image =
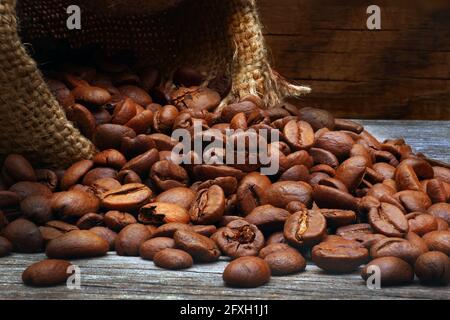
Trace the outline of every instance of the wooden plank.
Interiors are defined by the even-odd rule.
[[[416,280],[414,284],[402,287],[385,288],[378,290],[371,290],[366,287],[358,272],[346,275],[329,275],[309,263],[306,272],[284,277],[272,277],[270,283],[257,289],[235,289],[224,286],[221,276],[227,262],[225,258],[215,264],[197,264],[186,271],[169,271],[158,268],[151,262],[135,257],[119,257],[114,253],[101,258],[76,260],[72,262],[81,268],[81,290],[69,290],[65,285],[48,288],[35,288],[25,287],[21,281],[21,274],[25,268],[34,262],[44,259],[44,254],[25,255],[16,254],[0,259],[0,299],[151,299],[218,299],[222,300],[235,299],[241,300],[250,299],[414,299],[450,299],[450,290],[446,287],[433,288],[420,286]],[[401,121],[379,120],[361,120],[362,124],[381,141],[388,138],[404,138],[418,152],[422,152],[435,159],[450,162],[450,121]]]

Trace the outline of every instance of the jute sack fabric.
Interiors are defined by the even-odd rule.
[[[168,76],[179,66],[184,65],[196,67],[206,72],[211,79],[221,72],[231,75],[233,86],[230,94],[224,99],[222,106],[250,94],[259,95],[268,107],[275,105],[288,96],[297,96],[309,92],[309,88],[291,84],[271,70],[255,0],[81,0],[18,0],[0,0],[0,154],[19,153],[26,155],[29,159],[54,167],[65,167],[78,160],[92,157],[95,147],[66,118],[64,112],[48,89],[36,63],[26,50],[34,50],[33,44],[45,43],[49,40],[64,41],[74,49],[96,44],[106,52],[132,50],[142,65],[153,65],[161,67],[164,74]],[[67,7],[75,4],[81,8],[81,30],[69,30],[66,25]]]

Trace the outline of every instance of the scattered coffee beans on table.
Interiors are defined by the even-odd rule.
[[[286,276],[305,271],[307,258],[326,272],[338,275],[361,270],[362,279],[368,280],[378,275],[381,286],[408,284],[414,280],[414,273],[424,285],[445,285],[449,283],[450,267],[450,166],[415,153],[402,139],[378,140],[356,122],[335,118],[327,111],[314,108],[298,108],[286,103],[267,108],[258,97],[249,96],[236,103],[219,105],[232,86],[225,76],[211,80],[208,88],[204,75],[189,68],[180,68],[169,82],[163,83],[157,70],[149,68],[133,72],[133,68],[108,62],[97,67],[62,64],[46,73],[49,87],[65,110],[68,117],[99,150],[92,159],[79,161],[62,171],[32,164],[23,155],[11,154],[1,163],[0,188],[0,257],[16,252],[25,253],[45,252],[49,259],[30,266],[23,274],[24,284],[36,286],[56,285],[67,280],[70,262],[56,259],[71,259],[101,256],[112,250],[123,256],[139,256],[145,260],[153,260],[156,266],[167,269],[186,269],[197,263],[213,263],[223,256],[231,260],[223,274],[224,284],[235,287],[256,287],[266,284],[272,276]]]

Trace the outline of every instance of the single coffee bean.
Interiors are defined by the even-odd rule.
[[[329,131],[331,132],[326,132],[319,136],[316,141],[315,146],[316,148],[320,148],[328,151],[334,154],[338,159],[342,160],[348,157],[352,148],[354,142],[349,134],[337,131]]]
[[[276,232],[269,236],[266,242],[266,244],[267,246],[271,244],[280,243],[285,243],[287,242],[285,238],[284,239],[284,234],[281,230],[280,232]]]
[[[377,258],[381,257],[392,256],[400,258],[409,263],[413,265],[416,260],[422,253],[421,248],[417,247],[410,242],[402,238],[386,238],[379,241],[372,245],[370,249],[370,254],[372,258]]]
[[[150,135],[140,134],[133,138],[129,137],[123,137],[122,139],[120,151],[125,155],[130,158],[132,158],[142,154],[152,149],[156,148],[155,142]]]
[[[241,170],[226,166],[203,165],[198,165],[194,167],[194,175],[197,179],[202,180],[209,180],[214,179],[220,177],[234,177],[238,180],[241,180],[244,174]]]
[[[72,90],[72,94],[77,102],[82,103],[88,105],[92,105],[99,106],[104,105],[109,102],[110,102],[112,98],[109,92],[106,90],[98,87],[86,85],[78,85]]]
[[[40,232],[43,239],[45,243],[47,243],[51,240],[55,239],[64,234],[65,233],[55,228],[51,227],[44,226],[40,226],[39,229]]]
[[[125,98],[124,100],[118,103],[114,109],[113,115],[112,116],[111,123],[120,125],[124,125],[135,116],[136,116],[137,112],[138,104],[137,104],[132,100],[128,98]]]
[[[214,225],[193,225],[192,227],[192,231],[208,237],[212,236],[217,230],[217,227]]]
[[[372,276],[374,275],[374,267],[377,267],[380,272],[380,282],[381,286],[386,286],[403,285],[408,284],[412,282],[414,278],[414,273],[413,269],[410,264],[399,258],[395,257],[382,257],[373,260],[363,268],[361,274],[363,279],[366,281]]]
[[[201,235],[192,231],[178,230],[174,235],[174,240],[177,248],[187,252],[192,256],[195,261],[202,262],[213,262],[218,260],[220,256],[220,251],[215,242],[207,237]]]
[[[72,224],[67,223],[62,221],[56,220],[51,220],[46,223],[45,226],[54,228],[61,231],[61,232],[66,233],[74,230],[78,230],[80,229],[76,226]]]
[[[329,227],[339,227],[349,225],[355,222],[356,220],[356,214],[354,211],[350,210],[325,209],[320,209],[320,212],[325,218]]]
[[[137,223],[137,221],[134,216],[130,214],[125,212],[115,211],[109,211],[105,214],[104,218],[104,222],[107,227],[114,231],[118,232],[128,225]]]
[[[0,258],[8,255],[12,252],[13,248],[13,246],[12,244],[7,238],[0,236]]]
[[[213,185],[207,189],[203,189],[197,192],[196,198],[193,202],[189,212],[190,218],[193,223],[198,224],[213,224],[219,221],[222,217],[224,212],[225,206],[225,196],[222,188],[216,185]]]
[[[427,212],[438,218],[440,218],[444,220],[449,224],[450,224],[450,203],[437,203],[430,206],[427,210]]]
[[[61,180],[60,186],[62,190],[67,190],[76,184],[80,182],[83,176],[93,168],[94,162],[90,160],[80,160],[74,164],[65,171],[63,176]]]
[[[220,104],[221,100],[220,96],[217,92],[213,91],[208,88],[204,87],[198,87],[194,86],[189,88],[180,88],[172,92],[171,96],[171,100],[172,104],[178,108],[179,110],[190,109],[208,110],[209,111],[213,110]]]
[[[321,208],[339,209],[346,210],[356,210],[358,203],[357,199],[347,192],[342,191],[329,186],[321,185],[315,185],[313,191],[313,199],[320,209]]]
[[[118,255],[125,256],[139,256],[139,249],[142,243],[149,239],[151,236],[151,234],[147,227],[141,224],[133,224],[127,226],[120,231],[116,239],[115,244],[115,249]]]
[[[205,78],[201,73],[196,70],[189,67],[182,67],[178,69],[177,69],[173,75],[173,81],[175,85],[179,86],[188,87],[197,86],[201,85]]]
[[[261,286],[269,282],[271,274],[270,268],[267,262],[261,258],[255,257],[241,257],[231,262],[225,269],[223,273],[223,279],[226,284],[232,287],[253,288]]]
[[[250,214],[245,217],[245,220],[254,225],[259,229],[264,232],[268,232],[279,231],[283,229],[284,224],[286,220],[290,215],[289,211],[269,205],[263,205],[255,208]]]
[[[59,184],[59,179],[55,171],[48,169],[39,169],[35,170],[37,181],[47,187],[53,192],[55,191]]]
[[[16,154],[9,154],[4,161],[2,169],[2,175],[4,180],[7,184],[11,185],[17,182],[26,181],[36,182],[37,178],[34,170],[30,163],[23,156]]]
[[[277,182],[271,185],[266,191],[265,195],[268,203],[276,207],[284,208],[292,201],[298,201],[304,203],[307,207],[311,207],[312,203],[312,195],[313,191],[310,185],[302,181],[298,182],[294,181],[284,181],[280,182]]]
[[[159,188],[164,191],[175,187],[184,187],[188,185],[189,179],[186,170],[182,167],[170,161],[165,160],[163,161],[159,161],[153,164],[151,168],[150,177]]]
[[[96,226],[98,226],[102,224],[104,219],[103,215],[94,213],[88,213],[83,216],[77,221],[76,226],[81,230],[88,230]]]
[[[419,212],[411,213],[405,216],[408,219],[409,231],[413,232],[420,236],[422,236],[427,233],[437,230],[438,226],[437,221],[435,217],[429,214],[424,214]]]
[[[51,199],[40,195],[35,196],[31,196],[24,199],[20,204],[20,209],[24,216],[26,218],[34,222],[39,225],[42,225],[49,221],[53,218],[52,208],[52,204]]]
[[[117,171],[111,168],[102,167],[98,167],[91,170],[83,177],[82,183],[83,185],[91,187],[97,180],[107,178],[118,179],[118,175]]]
[[[415,233],[410,231],[406,234],[405,239],[409,241],[412,245],[417,247],[422,253],[422,254],[429,251],[428,247],[424,239],[419,236]]]
[[[100,200],[94,195],[90,193],[82,191],[64,191],[66,192],[55,193],[52,199],[52,210],[55,215],[65,218],[80,218],[85,214],[93,212],[97,212],[100,206]]]
[[[193,264],[193,260],[191,256],[186,252],[178,249],[171,248],[167,248],[158,252],[154,255],[153,260],[156,266],[166,269],[172,270],[176,270],[190,268]]]
[[[421,186],[419,180],[419,179],[414,171],[414,170],[410,165],[402,163],[397,168],[395,174],[395,180],[399,191],[406,190],[414,190],[419,191],[421,190]]]
[[[46,186],[42,184],[36,182],[22,181],[23,182],[18,182],[11,186],[9,190],[10,191],[14,192],[20,197],[20,201],[30,196],[39,195],[47,197],[51,197],[52,193],[50,189]]]
[[[364,127],[354,121],[346,119],[334,119],[334,123],[335,125],[334,130],[340,131],[342,130],[347,131],[351,131],[359,134],[360,133],[364,130]]]
[[[154,237],[168,237],[172,238],[175,232],[179,230],[183,230],[192,231],[192,226],[187,224],[174,222],[169,222],[171,223],[166,223],[160,226],[154,231],[153,236]]]
[[[366,172],[367,167],[369,164],[366,158],[361,156],[355,156],[357,157],[352,157],[346,160],[337,168],[335,178],[343,182],[349,191],[352,192],[359,186]]]
[[[109,251],[113,251],[115,248],[115,242],[117,235],[117,233],[110,229],[105,227],[100,226],[96,226],[88,230],[93,233],[94,233],[102,238],[108,242],[109,246]]]
[[[109,247],[109,243],[101,237],[91,231],[83,230],[74,230],[63,235],[49,242],[46,249],[46,254],[49,258],[62,259],[71,259],[101,256],[105,255],[108,251]]]
[[[232,177],[218,177],[218,178],[205,181],[201,182],[198,182],[197,191],[202,189],[206,189],[214,185],[216,185],[222,188],[226,197],[227,197],[235,193],[238,187],[238,182],[236,178]],[[195,183],[191,186],[192,188],[195,184]]]
[[[450,258],[442,252],[434,251],[422,254],[416,261],[414,268],[416,274],[420,280],[421,283],[427,285],[446,285],[450,283]]]
[[[139,87],[132,85],[125,85],[118,88],[121,94],[128,97],[134,101],[136,103],[142,106],[148,105],[148,104],[152,103],[152,99],[148,93],[146,91]]]
[[[133,183],[124,185],[119,189],[115,190],[105,193],[101,202],[102,207],[110,210],[129,211],[135,210],[143,206],[148,202],[152,195],[152,190],[146,186],[142,184]]]
[[[91,186],[91,188],[93,192],[97,197],[102,198],[104,194],[110,191],[119,189],[122,185],[121,186],[120,182],[115,179],[111,178],[103,178],[96,180]]]
[[[140,248],[140,255],[143,259],[148,260],[153,260],[154,257],[156,253],[165,249],[170,248],[175,248],[175,242],[172,238],[164,237],[155,237],[153,238],[148,240],[143,243],[142,244]]]
[[[159,159],[159,154],[157,149],[154,148],[132,159],[125,164],[122,168],[122,170],[131,170],[138,174],[142,178],[147,177],[152,167]]]
[[[40,287],[53,286],[64,283],[70,275],[69,268],[72,264],[69,261],[52,259],[48,259],[33,264],[26,269],[22,274],[22,279],[25,285],[30,286]]]
[[[407,233],[409,229],[408,222],[402,211],[395,206],[388,203],[382,202],[380,208],[371,208],[368,214],[368,219],[373,229],[382,234],[392,237],[403,237]]]
[[[222,252],[233,259],[244,256],[257,256],[259,252],[264,246],[264,236],[255,225],[249,223],[242,219],[241,219],[230,222],[225,228],[219,230],[214,236],[214,240]]]
[[[358,242],[341,238],[341,239],[323,242],[313,247],[312,252],[312,259],[315,264],[322,269],[328,272],[335,273],[346,273],[354,271],[368,260],[369,254],[368,250],[359,243]]]
[[[320,164],[324,164],[328,165],[333,168],[337,168],[339,165],[339,161],[336,156],[332,153],[326,150],[318,148],[310,148],[309,153],[313,159],[315,165]]]
[[[450,193],[447,190],[445,183],[437,179],[433,179],[429,180],[424,180],[421,182],[427,181],[425,185],[425,189],[427,194],[430,198],[433,204],[434,203],[446,202],[449,197],[450,197]]]
[[[299,115],[298,113],[298,118],[309,123],[315,131],[316,131],[322,128],[327,128],[333,130],[335,126],[335,119],[333,115],[329,112],[325,110],[316,108],[306,107],[299,110]]]
[[[444,231],[449,229],[449,226],[447,222],[443,219],[437,217],[436,219],[438,227],[436,231]]]
[[[294,149],[296,150],[309,149],[314,144],[315,140],[313,128],[311,126],[308,122],[302,121],[291,120],[284,126],[283,133],[287,143]]]
[[[275,276],[280,276],[294,274],[305,270],[306,266],[306,261],[300,253],[292,249],[290,250],[280,251],[269,254],[264,259],[268,264],[271,270],[271,274]]]
[[[89,110],[89,109],[84,106],[80,104],[74,104],[71,106],[67,107],[65,111],[66,111],[67,119],[73,122],[83,135],[89,139],[91,139],[96,126],[96,120],[93,114]]]
[[[284,236],[289,244],[297,248],[311,247],[320,242],[325,237],[327,225],[325,217],[317,210],[303,210],[291,215],[286,221],[284,228]]]
[[[121,183],[124,184],[128,184],[137,183],[142,184],[142,179],[134,171],[130,170],[121,170],[118,174],[118,178]]]
[[[301,202],[297,201],[293,201],[289,202],[285,209],[289,212],[292,213],[293,213],[307,209],[305,205]]]
[[[9,240],[13,246],[13,251],[20,253],[34,253],[41,252],[43,248],[44,242],[41,234],[38,228],[35,224],[28,220],[20,218],[20,219],[15,220],[7,225],[2,232],[2,236]]]
[[[424,235],[423,238],[425,241],[430,251],[439,251],[444,253],[450,256],[450,231],[446,230],[448,231],[433,231]]]
[[[397,193],[393,196],[403,207],[407,212],[426,212],[427,210],[432,204],[431,200],[425,192],[419,191],[409,190],[405,190]]]
[[[99,150],[114,149],[120,150],[121,146],[122,140],[125,137],[133,138],[137,136],[133,129],[121,125],[113,124],[104,124],[98,126],[95,131],[93,137],[93,141]]]
[[[138,219],[141,223],[159,225],[172,222],[176,222],[186,224],[190,222],[190,217],[188,211],[182,207],[175,204],[159,202],[154,202],[146,205],[141,208],[139,214]]]
[[[124,166],[126,162],[127,162],[125,157],[120,151],[113,149],[107,149],[98,153],[94,156],[93,161],[96,166],[105,167],[110,167],[119,170]]]
[[[183,187],[176,187],[163,192],[158,195],[155,199],[156,202],[163,202],[167,203],[176,204],[186,209],[190,209],[191,205],[195,199],[196,193],[189,188]]]
[[[263,259],[269,255],[276,252],[293,250],[294,251],[298,252],[297,250],[285,243],[274,243],[272,244],[266,244],[266,246],[260,250],[258,256]]]
[[[176,118],[178,117],[179,113],[178,109],[174,106],[170,105],[167,105],[162,108],[154,113],[152,121],[152,126],[155,132],[170,134]]]
[[[265,195],[266,190],[271,186],[271,182],[268,177],[261,174],[257,172],[253,172],[248,174],[243,178],[239,184],[237,191],[237,198],[239,205],[240,209],[245,213],[243,214],[248,214],[255,208],[266,203],[267,201]]]

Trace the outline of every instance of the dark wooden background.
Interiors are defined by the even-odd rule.
[[[267,42],[270,48],[275,68],[285,76],[312,87],[313,93],[296,103],[301,105],[318,106],[325,108],[340,116],[364,118],[417,119],[450,119],[450,0],[371,0],[367,1],[355,0],[258,0]],[[373,3],[381,7],[382,31],[369,31],[366,27],[367,14],[365,9]]]

